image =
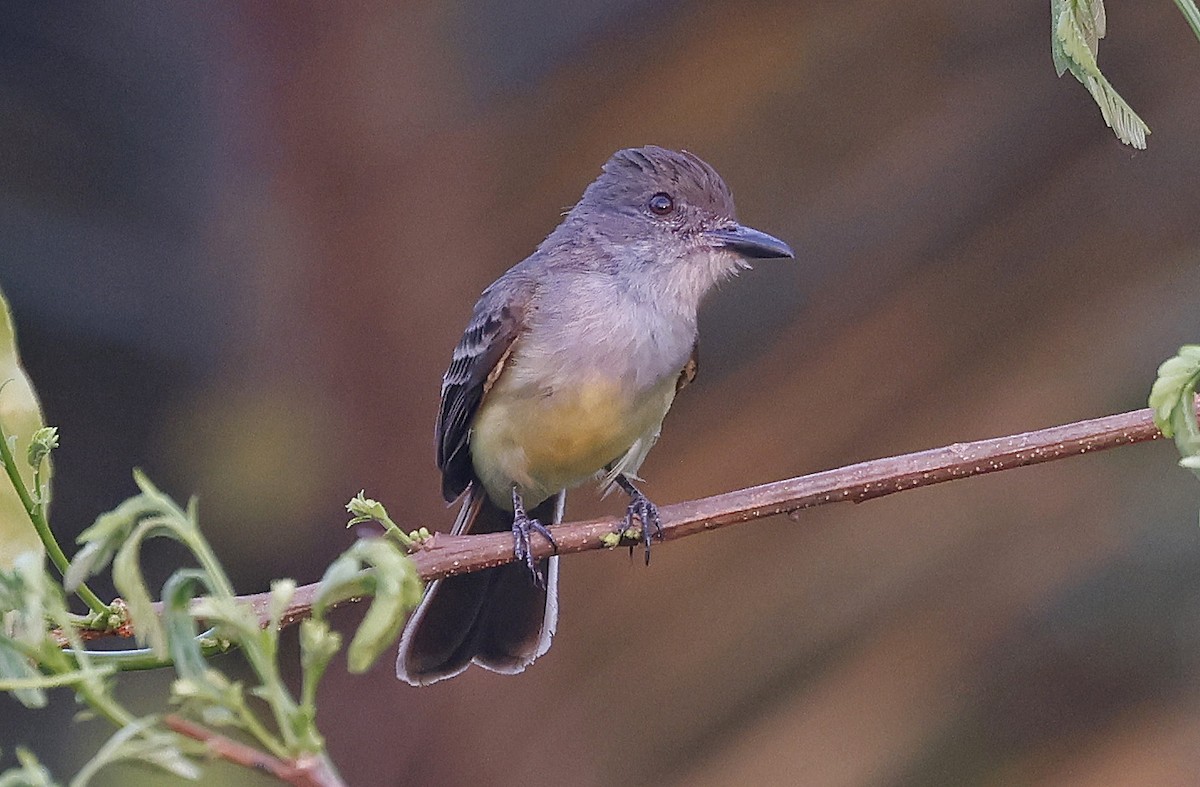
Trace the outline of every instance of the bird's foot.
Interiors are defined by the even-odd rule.
[[[663,533],[657,506],[651,501],[624,475],[618,475],[614,481],[631,497],[631,501],[628,505],[623,533],[635,529],[640,529],[642,542],[644,546],[646,565],[649,565],[651,542],[656,535],[662,541]],[[635,519],[640,524],[640,528],[634,525]],[[631,544],[630,549],[632,555],[633,548]]]
[[[527,514],[518,492],[514,487],[513,496],[514,517],[512,527],[514,542],[514,555],[517,561],[524,562],[529,571],[534,584],[539,587],[545,587],[545,577],[532,550],[531,537],[533,533],[541,534],[551,545],[556,554],[558,550],[557,543],[547,527],[538,520]]]

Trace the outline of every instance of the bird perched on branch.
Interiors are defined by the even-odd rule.
[[[618,487],[630,496],[624,531],[639,526],[648,561],[651,540],[660,528],[656,507],[633,483],[678,390],[696,375],[697,311],[704,296],[718,283],[748,266],[748,259],[794,257],[791,248],[779,239],[737,223],[731,191],[712,167],[690,153],[650,146],[616,152],[556,229],[527,257],[484,290],[444,377],[435,441],[445,500],[464,499],[452,532],[459,534],[512,530],[516,563],[433,582],[403,631],[396,675],[414,685],[425,685],[460,673],[472,662],[500,673],[519,673],[549,648],[557,620],[558,556],[538,560],[530,545],[534,538],[554,539],[546,524],[560,522],[565,490],[597,477],[604,488]]]

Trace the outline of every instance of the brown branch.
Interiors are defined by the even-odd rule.
[[[913,488],[1045,462],[1160,438],[1149,408],[1009,436],[964,443],[893,457],[879,459],[659,508],[665,542],[722,527],[835,502],[861,502]],[[431,580],[496,566],[513,561],[512,538],[506,533],[455,536],[439,532],[411,556],[423,580]],[[554,526],[559,555],[607,547],[603,539],[622,524],[617,518],[605,518]],[[318,584],[299,586],[283,619],[284,626],[309,617]],[[263,593],[242,597],[265,620],[270,594]],[[551,548],[543,539],[535,539],[534,551],[539,556],[551,555]]]
[[[303,756],[293,761],[284,760],[223,735],[193,721],[171,713],[163,719],[165,725],[177,733],[205,744],[208,751],[215,756],[235,764],[268,774],[283,782],[302,787],[345,787],[343,781],[324,758],[313,755]]]
[[[1008,436],[964,443],[865,462],[659,508],[664,542],[723,527],[836,502],[860,502],[919,487],[1071,457],[1161,438],[1149,408]],[[512,539],[508,532],[460,536],[437,532],[411,556],[421,577],[427,581],[502,565],[513,561]],[[555,526],[553,530],[560,555],[610,547],[603,540],[623,523],[619,518],[603,518]],[[284,627],[310,617],[319,582],[298,587],[280,622]],[[271,595],[266,592],[238,597],[266,624]],[[533,549],[540,558],[553,553],[544,539],[535,539]]]
[[[861,502],[913,488],[1045,462],[1160,438],[1149,408],[1010,436],[966,443],[870,461],[659,508],[664,542],[722,527],[835,502]],[[303,787],[334,787],[344,784],[327,759],[309,756],[289,763],[181,717],[169,714],[164,722],[176,732],[204,743],[215,756],[269,774],[285,782]],[[423,580],[431,580],[501,565],[514,560],[511,536],[507,532],[464,536],[435,534],[411,556]],[[613,517],[554,526],[559,555],[607,547],[605,539],[623,523]],[[318,583],[298,587],[280,625],[286,626],[311,616]],[[268,619],[269,592],[240,597],[265,625]],[[537,538],[533,549],[539,557],[551,554],[550,545]]]

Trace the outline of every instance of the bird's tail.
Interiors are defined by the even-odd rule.
[[[558,556],[540,561],[539,568],[545,577],[545,587],[536,585],[523,561],[471,573],[432,582],[421,604],[408,620],[402,636],[396,665],[397,677],[413,685],[427,685],[463,672],[472,662],[495,672],[511,674],[520,672],[549,649],[557,621],[557,590]],[[454,534],[510,531],[514,515],[496,506],[477,484],[472,484],[454,527]],[[561,492],[528,512],[547,525],[561,522],[566,494]]]

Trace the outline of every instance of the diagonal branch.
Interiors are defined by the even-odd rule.
[[[835,502],[860,502],[918,487],[1035,464],[1161,438],[1150,409],[1145,409],[1008,436],[952,445],[904,455],[878,459],[659,508],[664,542],[722,527]],[[457,536],[439,533],[425,542],[412,556],[423,579],[431,580],[505,564],[514,560],[511,534],[503,533]],[[607,547],[603,539],[620,527],[621,521],[613,517],[559,525],[553,528],[559,555]],[[317,584],[299,587],[282,623],[288,625],[310,616]],[[266,621],[269,593],[241,597]],[[545,540],[536,539],[533,552],[540,558],[552,552]]]
[[[305,755],[293,761],[282,760],[246,744],[223,735],[193,721],[175,714],[169,714],[163,718],[164,725],[179,734],[205,744],[209,752],[213,756],[247,768],[269,774],[282,782],[299,787],[344,787],[344,783],[325,756]]]

